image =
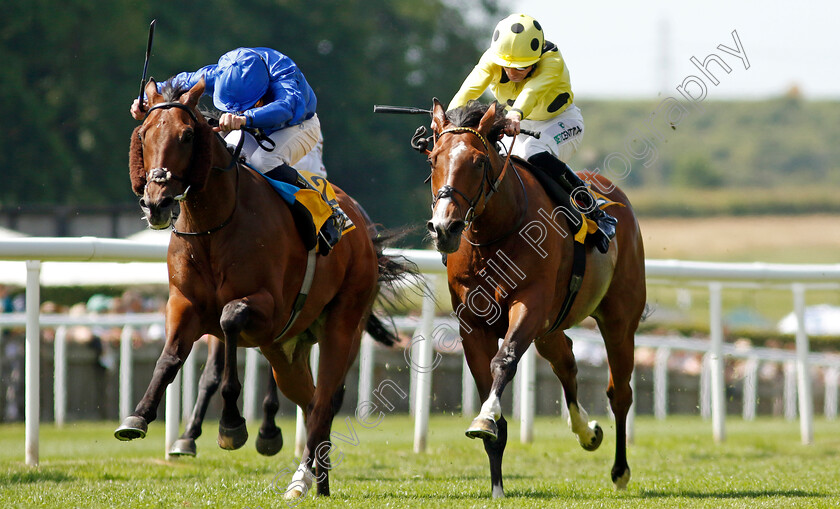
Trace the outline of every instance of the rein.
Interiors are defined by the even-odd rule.
[[[215,165],[211,168],[225,172],[236,168],[236,185],[234,195],[238,196],[240,168],[237,162],[244,143],[244,134],[239,140],[235,149],[231,154],[231,161],[224,169]],[[172,229],[174,234],[182,236],[198,236],[209,235],[222,229],[232,221],[237,208],[238,201],[235,197],[233,209],[228,217],[218,226],[199,232],[192,232],[178,231],[173,224]],[[165,168],[153,168],[149,173],[147,180],[163,184],[171,179],[182,183],[186,180],[182,177],[173,175]],[[154,110],[159,109],[164,110],[175,108],[185,111],[197,125],[199,120],[191,108],[180,102],[166,102],[153,105],[148,109],[147,116]],[[179,202],[185,201],[190,185],[180,194],[173,198]],[[225,142],[218,133],[214,133],[219,141]]]
[[[451,197],[454,193],[459,195],[470,205],[464,219],[468,229],[481,213],[475,214],[476,207],[483,196],[484,207],[481,212],[485,210],[490,199],[498,190],[498,186],[505,176],[509,165],[513,146],[516,138],[513,137],[501,170],[495,180],[491,181],[491,173],[492,165],[490,161],[490,146],[485,136],[473,128],[467,127],[455,127],[443,131],[436,136],[438,140],[443,134],[468,132],[477,136],[484,146],[487,157],[484,162],[482,179],[479,191],[475,198],[471,200],[467,195],[450,185],[443,185],[433,197],[432,210],[436,205],[439,199]],[[475,247],[484,247],[495,243],[507,237],[521,226],[527,213],[528,205],[528,198],[524,183],[518,171],[513,167],[515,173],[522,189],[525,203],[519,218],[513,227],[500,236],[488,242],[476,243],[472,241],[463,234],[463,238],[471,245]],[[490,190],[485,192],[485,181],[489,186]]]

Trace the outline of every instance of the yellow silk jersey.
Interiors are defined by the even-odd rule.
[[[479,98],[488,86],[498,102],[505,104],[508,110],[518,110],[524,119],[541,121],[554,117],[564,111],[573,100],[569,72],[560,52],[553,43],[546,41],[545,45],[546,49],[532,71],[523,81],[516,83],[510,81],[501,66],[493,62],[488,51],[483,54],[478,63],[464,81],[461,87],[448,106],[450,110],[464,105],[470,100]]]

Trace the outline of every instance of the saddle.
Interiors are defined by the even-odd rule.
[[[307,252],[317,247],[319,255],[328,255],[344,234],[354,229],[355,225],[339,206],[333,186],[323,177],[309,172],[297,170],[287,165],[281,165],[263,174],[269,184],[273,187],[289,206],[296,226],[302,238]]]

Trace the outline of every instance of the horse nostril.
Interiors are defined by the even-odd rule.
[[[453,221],[449,229],[451,234],[456,235],[460,235],[464,229],[466,225],[465,221],[459,220],[455,220],[457,221]]]
[[[173,198],[168,196],[162,199],[159,205],[159,207],[163,210],[169,209],[174,203],[175,202]]]
[[[435,233],[436,235],[436,229],[432,221],[431,220],[427,222],[426,226],[429,232],[434,235]]]
[[[141,198],[139,201],[139,206],[143,209],[147,209],[148,207],[144,198]]]

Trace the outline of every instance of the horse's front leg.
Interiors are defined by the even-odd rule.
[[[512,379],[516,372],[518,362],[533,341],[540,324],[542,313],[533,307],[542,307],[538,305],[531,306],[520,301],[511,306],[509,310],[509,326],[505,339],[495,355],[490,362],[490,374],[492,381],[489,393],[481,408],[479,415],[475,418],[466,433],[470,438],[481,438],[496,440],[496,421],[502,416],[501,403],[501,397],[506,386]]]
[[[242,332],[247,331],[252,334],[258,335],[257,331],[264,331],[268,325],[267,318],[273,308],[273,299],[264,291],[241,299],[233,300],[224,306],[220,320],[220,324],[225,336],[224,355],[224,365],[221,389],[223,400],[223,408],[219,428],[218,443],[221,448],[228,450],[236,450],[244,445],[248,437],[246,423],[238,408],[238,399],[241,392],[241,384],[238,377],[236,349]]]
[[[192,414],[183,434],[175,442],[170,449],[170,455],[182,456],[196,456],[197,450],[195,440],[202,434],[202,426],[211,397],[216,393],[220,384],[224,360],[224,353],[221,340],[217,337],[207,335],[208,356],[206,364],[199,381],[198,396]]]
[[[263,403],[264,419],[259,431],[256,443],[256,448],[259,453],[266,456],[272,456],[278,453],[282,449],[283,443],[283,438],[281,429],[276,426],[274,419],[279,409],[279,404],[278,389],[271,369],[269,369],[267,375],[267,390]]]
[[[115,438],[125,441],[145,437],[149,423],[155,420],[158,407],[166,388],[174,379],[183,362],[190,353],[192,346],[199,336],[199,322],[198,317],[191,303],[186,298],[171,298],[167,304],[166,321],[167,338],[162,352],[156,363],[152,379],[143,397],[136,407],[134,413],[126,417],[119,428],[115,432]]]

